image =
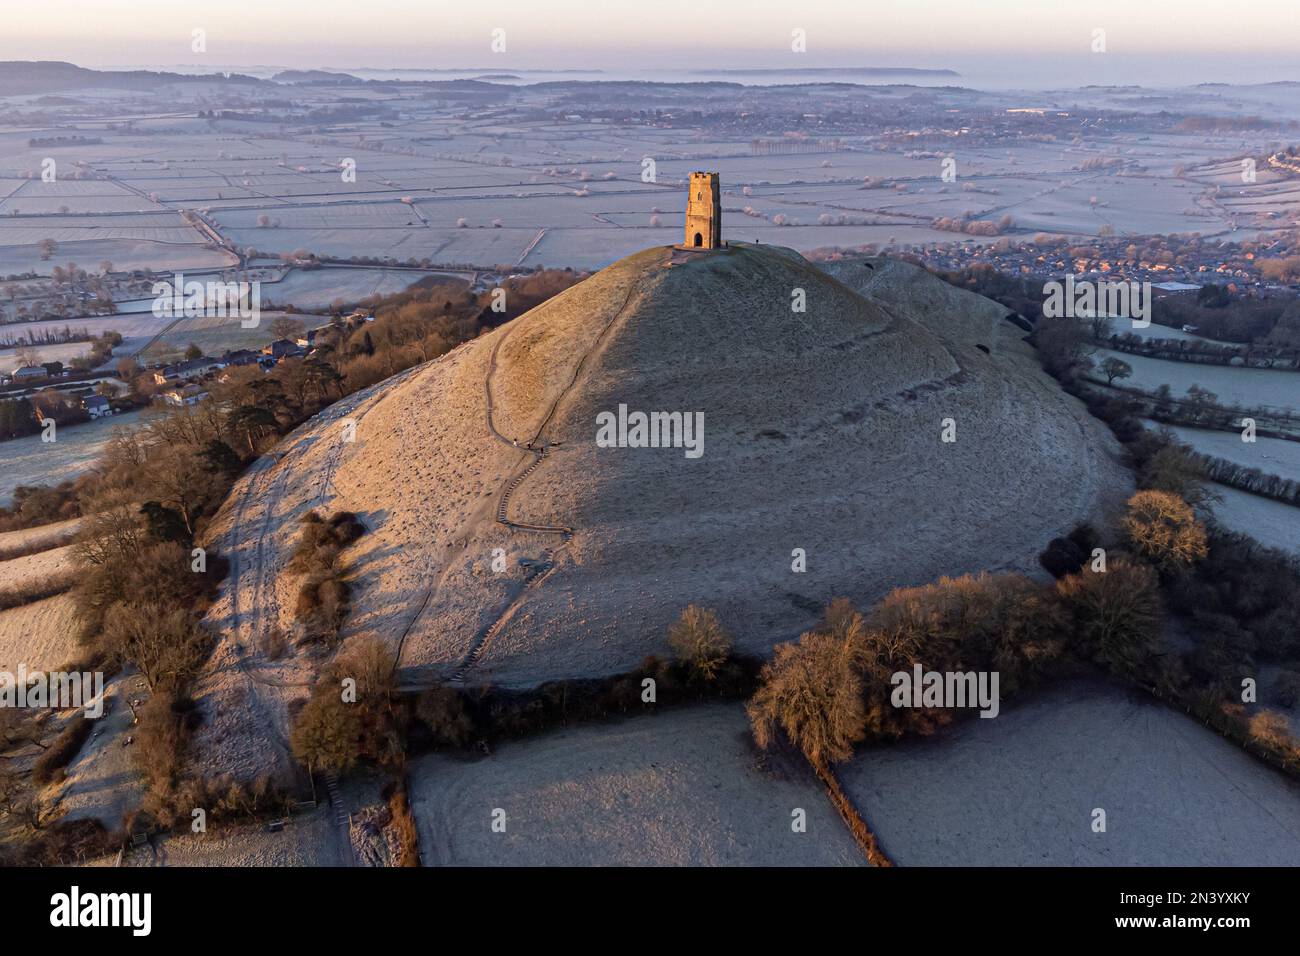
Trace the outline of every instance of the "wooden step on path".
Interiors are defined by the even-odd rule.
[[[334,815],[336,825],[339,829],[340,837],[346,850],[345,855],[345,865],[350,866],[356,865],[355,857],[351,842],[350,831],[350,817],[346,810],[342,797],[337,772],[329,771],[324,775],[327,793]]]
[[[533,462],[522,472],[512,480],[503,492],[499,501],[496,517],[497,522],[509,528],[547,533],[560,534],[566,542],[572,538],[572,529],[566,527],[537,525],[515,522],[508,518],[508,512],[510,496],[519,486],[541,463],[544,459],[544,455],[536,452]]]
[[[467,673],[477,662],[488,643],[498,632],[506,618],[506,614],[514,604],[513,599],[482,636],[470,649],[465,658],[449,679],[451,683],[463,683]],[[520,593],[529,586],[533,579],[554,566],[550,560],[531,562],[521,584]]]

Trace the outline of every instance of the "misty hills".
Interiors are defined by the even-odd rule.
[[[262,85],[266,82],[244,74],[189,75],[159,71],[104,71],[88,69],[64,61],[0,61],[0,90],[6,95],[38,94],[95,88],[135,90],[154,90],[166,85],[180,83],[225,83],[233,85]]]

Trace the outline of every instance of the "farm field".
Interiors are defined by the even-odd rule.
[[[39,434],[0,442],[0,505],[10,503],[15,488],[20,485],[54,484],[73,479],[88,470],[110,438],[114,428],[138,426],[151,412],[147,410],[128,412],[59,429],[55,443],[43,443]]]
[[[57,361],[68,365],[75,359],[89,353],[89,343],[66,343],[53,345],[41,345],[36,348],[40,360],[50,362]],[[14,370],[23,364],[19,357],[16,349],[0,349],[0,371],[11,375]]]
[[[1254,369],[1163,360],[1098,348],[1093,357],[1098,364],[1111,355],[1129,364],[1133,370],[1133,377],[1121,381],[1124,386],[1153,391],[1163,384],[1169,384],[1174,397],[1182,397],[1191,385],[1196,384],[1216,394],[1222,403],[1243,405],[1248,407],[1263,405],[1300,412],[1300,373],[1267,369]]]
[[[1131,320],[1113,318],[1109,320],[1111,331],[1115,334],[1122,335],[1130,333],[1144,339],[1162,339],[1182,341],[1211,342],[1218,344],[1228,344],[1196,334],[1186,332],[1179,328],[1161,325],[1154,323],[1144,327],[1134,327]]]
[[[219,356],[228,350],[245,349],[259,349],[277,339],[271,328],[276,319],[286,317],[300,321],[308,328],[326,323],[330,317],[300,313],[288,313],[264,310],[260,314],[258,324],[251,328],[244,328],[238,316],[200,316],[183,318],[174,324],[152,344],[137,356],[141,362],[177,360],[190,344],[197,345],[206,355]]]
[[[0,671],[15,672],[19,664],[25,664],[28,670],[59,668],[78,657],[79,648],[76,643],[77,622],[71,596],[63,594],[0,612]]]
[[[147,848],[133,848],[124,857],[122,866],[199,867],[333,867],[345,865],[346,859],[340,850],[337,830],[331,818],[332,808],[323,806],[311,812],[294,816],[280,833],[271,833],[263,823],[212,828],[206,835],[181,832],[156,838],[154,853]]]
[[[1255,442],[1245,442],[1239,433],[1165,425],[1145,419],[1146,427],[1156,431],[1167,427],[1181,441],[1191,446],[1195,451],[1210,455],[1285,478],[1300,480],[1300,442],[1256,436]]]
[[[0,555],[34,547],[47,548],[57,547],[68,542],[80,526],[80,517],[64,520],[30,528],[0,533]]]
[[[1210,484],[1223,500],[1211,504],[1210,508],[1216,520],[1228,529],[1249,535],[1263,544],[1300,555],[1300,508],[1267,498],[1215,483]]]
[[[66,576],[72,569],[72,545],[64,546],[0,562],[0,591],[19,591],[39,585],[44,582],[57,580]]]
[[[281,305],[291,304],[300,309],[328,309],[336,301],[352,303],[372,295],[387,295],[400,292],[427,276],[437,274],[407,270],[369,269],[329,267],[307,271],[296,270],[276,283],[264,282],[261,289],[264,304],[269,301]]]
[[[0,327],[0,334],[18,337],[27,334],[39,334],[48,330],[59,331],[69,327],[74,333],[84,330],[91,335],[100,335],[109,331],[119,332],[123,337],[123,343],[116,347],[114,361],[120,356],[129,354],[143,344],[166,324],[166,320],[157,318],[149,311],[115,315],[9,323]],[[89,354],[89,343],[71,343],[67,346],[53,347],[60,349],[67,348],[71,357]],[[17,361],[12,350],[0,350],[0,370],[6,370]],[[37,345],[35,350],[46,360],[56,359],[67,362],[61,355],[54,355],[51,346]]]
[[[50,260],[43,259],[36,243],[47,236],[39,234],[24,244],[0,245],[0,275],[34,273],[39,276],[50,276],[54,266],[74,262],[86,268],[105,260],[112,261],[118,270],[152,269],[158,272],[222,268],[235,264],[235,257],[228,253],[210,249],[198,242],[167,242],[135,238],[88,238],[59,242],[57,253]]]
[[[751,741],[747,718],[740,704],[708,704],[647,716],[556,731],[531,740],[504,744],[490,758],[467,760],[434,755],[417,758],[410,773],[412,808],[418,822],[422,860],[426,866],[699,865],[862,865],[866,862],[810,770],[798,762],[787,768],[770,758],[762,762]],[[792,833],[792,811],[799,807],[807,812],[807,833]],[[506,811],[506,833],[492,832],[493,809]]]
[[[930,740],[863,751],[840,769],[842,783],[892,859],[902,866],[1286,866],[1300,860],[1300,786],[1183,714],[1123,690],[1089,682],[1072,682],[1043,690],[1026,703],[1004,707],[998,719],[969,719]],[[1106,810],[1106,833],[1091,832],[1093,808]]]

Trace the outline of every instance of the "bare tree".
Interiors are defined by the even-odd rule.
[[[732,643],[714,612],[692,604],[683,611],[679,619],[669,631],[669,644],[677,658],[690,667],[693,676],[706,680],[713,680],[730,654]]]
[[[779,728],[818,767],[851,757],[853,745],[865,736],[862,676],[864,649],[857,640],[845,640],[831,633],[811,631],[802,635],[798,642],[777,645],[773,659],[762,667],[760,687],[747,706],[756,741],[763,749],[772,746]]]
[[[139,669],[153,690],[183,688],[202,663],[209,642],[197,626],[188,607],[168,607],[150,602],[114,603],[107,611],[100,639],[101,647],[119,661],[132,664]]]
[[[1127,512],[1121,521],[1121,525],[1135,549],[1161,567],[1170,570],[1185,567],[1208,556],[1207,534],[1204,527],[1196,518],[1190,505],[1177,495],[1165,491],[1145,490],[1137,492],[1128,502]]]

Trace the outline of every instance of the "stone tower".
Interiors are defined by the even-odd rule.
[[[688,203],[686,212],[684,245],[689,248],[700,248],[711,249],[721,247],[721,215],[719,174],[715,172],[691,172],[690,177]]]

